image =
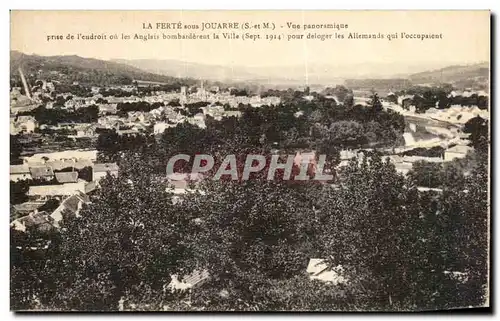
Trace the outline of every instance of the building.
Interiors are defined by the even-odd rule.
[[[31,180],[32,176],[29,167],[25,165],[10,165],[10,181]]]
[[[86,193],[86,188],[87,182],[82,180],[75,183],[69,183],[54,185],[50,185],[30,186],[27,195],[33,198],[42,199],[46,199],[51,198],[57,196],[69,196],[80,193]]]
[[[55,178],[58,183],[76,183],[78,180],[78,172],[74,171],[76,172],[56,172],[55,174]]]
[[[10,126],[10,130],[11,134],[26,133],[33,133],[38,127],[38,123],[34,117],[32,116],[17,116],[11,118]]]
[[[112,176],[118,176],[118,172],[119,168],[117,164],[115,163],[98,163],[94,165],[93,170],[93,175],[92,177],[94,181],[98,181],[100,180],[107,175],[108,171]]]
[[[65,215],[69,215],[77,217],[84,204],[89,204],[90,202],[89,197],[82,193],[77,193],[65,199],[55,211],[50,215],[53,220],[54,226],[59,227],[59,222],[63,219]]]
[[[346,279],[342,275],[342,267],[340,266],[334,267],[330,267],[324,259],[311,258],[309,261],[307,268],[307,272],[311,280],[318,280],[324,282],[336,284],[346,282]]]
[[[186,121],[191,124],[199,127],[203,129],[206,128],[205,119],[205,115],[202,113],[198,113],[191,118],[187,118]]]
[[[25,216],[17,219],[11,222],[10,225],[13,228],[18,231],[30,233],[34,232],[41,233],[49,233],[55,230],[55,228],[53,224],[53,220],[47,213],[43,212],[35,212]]]
[[[166,187],[168,192],[173,192],[174,195],[181,195],[186,193],[195,191],[195,186],[203,179],[203,175],[199,173],[190,173],[192,174],[184,173],[173,173],[166,176],[170,186]],[[194,184],[193,188],[191,188],[190,184]],[[202,191],[199,192],[203,193]]]
[[[45,201],[30,201],[23,203],[15,205],[14,204],[14,208],[21,216],[27,215],[33,212],[36,212],[41,206],[45,204]]]
[[[175,127],[178,125],[176,124],[170,124],[166,122],[159,122],[154,125],[154,134],[161,134],[168,128]]]
[[[60,171],[64,169],[65,169],[80,170],[86,167],[91,167],[93,166],[93,162],[87,159],[72,159],[70,160],[58,160],[46,162],[46,166],[50,166],[54,171]]]
[[[451,161],[456,158],[460,159],[465,158],[468,152],[472,150],[473,150],[473,148],[468,146],[462,145],[457,145],[455,146],[447,149],[444,153],[444,160],[447,161]]]
[[[69,160],[75,161],[84,160],[89,160],[93,162],[97,160],[97,150],[66,150],[68,151],[63,151],[48,153],[40,153],[27,157],[23,157],[24,164],[44,164],[51,161],[64,160],[68,161]]]
[[[224,117],[228,117],[226,118],[232,117],[236,117],[238,118],[242,116],[242,112],[240,111],[225,111],[224,113]]]
[[[47,166],[33,166],[35,167],[30,167],[30,172],[33,179],[37,179],[50,180],[54,179],[54,173],[51,167]]]
[[[117,110],[117,104],[99,104],[99,115],[116,114]]]
[[[87,124],[83,126],[79,126],[79,127],[76,131],[76,136],[79,137],[92,137],[96,136],[96,125],[94,124]]]
[[[404,103],[405,101],[414,99],[414,95],[402,95],[397,98],[397,104],[400,106],[404,107]]]
[[[171,275],[171,281],[167,288],[174,290],[185,290],[195,288],[201,285],[208,280],[209,280],[210,276],[209,272],[206,270],[194,270],[193,272],[181,278],[177,275]]]

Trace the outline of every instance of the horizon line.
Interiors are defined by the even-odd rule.
[[[135,61],[147,60],[154,61],[152,60],[161,61],[174,61],[186,64],[196,64],[217,67],[228,67],[220,64],[213,64],[195,61],[189,61],[172,58],[130,58],[116,57],[112,58],[92,57],[75,54],[44,55],[36,53],[27,53],[17,49],[10,49],[10,53],[15,52],[30,56],[47,57],[69,57],[73,56],[85,59],[92,59],[110,62],[121,63],[116,60]],[[420,64],[424,65],[427,64],[442,65],[442,67],[432,67],[436,69],[428,69],[425,71],[433,71],[449,67],[463,67],[482,64],[486,64],[490,65],[490,61],[483,61],[467,62],[450,62],[452,63],[430,61],[422,62],[416,62],[411,64],[405,63],[397,63],[401,66],[417,66]],[[263,65],[259,66],[253,66],[249,67],[244,65],[233,65],[233,67],[246,68],[252,69],[253,68],[280,68],[301,67],[303,63],[297,62],[297,64],[281,65],[267,66]],[[395,65],[391,62],[379,62],[375,63],[365,62],[367,63],[359,62],[346,65],[359,65],[367,64],[378,65]],[[346,63],[329,64],[325,62],[317,62],[319,63],[311,62],[312,66],[335,66],[340,64],[345,66]]]

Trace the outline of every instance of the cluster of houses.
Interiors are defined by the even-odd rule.
[[[182,87],[180,93],[174,92],[154,92],[150,95],[142,97],[137,96],[121,97],[104,97],[97,89],[92,97],[78,97],[68,93],[62,95],[66,100],[61,108],[69,110],[74,110],[94,105],[99,107],[99,118],[97,124],[62,123],[55,125],[39,125],[33,116],[17,116],[18,109],[11,108],[11,134],[28,133],[33,133],[36,129],[67,130],[72,133],[68,136],[72,138],[97,137],[96,128],[116,129],[119,134],[134,134],[145,131],[149,127],[154,126],[154,133],[160,134],[167,128],[175,126],[180,123],[187,122],[202,128],[206,127],[205,122],[207,115],[219,120],[225,117],[241,117],[241,112],[233,110],[225,110],[224,105],[228,105],[234,110],[241,104],[257,107],[265,105],[276,105],[280,103],[280,97],[240,96],[235,96],[226,91],[222,93],[217,90],[205,90],[202,84],[195,93],[188,94],[186,87]],[[125,117],[116,115],[118,103],[131,103],[146,102],[151,104],[160,102],[166,103],[177,100],[181,106],[163,106],[147,112],[137,111],[128,112]],[[207,102],[207,106],[202,108],[202,112],[190,117],[180,113],[178,109],[184,109],[186,104],[198,103]],[[53,108],[53,102],[49,101],[44,104],[47,109]],[[10,96],[14,97],[17,91],[12,91]],[[126,86],[120,86],[119,89],[124,90]]]
[[[462,159],[466,157],[468,153],[472,151],[472,147],[465,145],[455,145],[444,150],[443,157],[414,156],[403,156],[398,154],[386,155],[382,159],[388,160],[395,165],[395,168],[398,173],[405,175],[413,168],[413,164],[417,162],[424,161],[434,163],[443,163],[450,162],[456,159]],[[362,150],[342,150],[340,153],[340,160],[339,167],[346,166],[352,158],[360,160],[363,158],[366,152],[373,151],[370,149],[364,149]]]
[[[96,189],[100,180],[108,174],[118,176],[118,167],[116,163],[97,163],[97,150],[72,150],[51,153],[41,153],[22,158],[23,164],[10,166],[10,180],[14,182],[28,181],[30,185],[26,194],[28,201],[20,204],[14,205],[14,209],[20,217],[11,222],[11,226],[20,231],[25,231],[31,228],[39,229],[38,223],[42,224],[40,228],[45,229],[44,225],[48,222],[56,228],[62,219],[62,212],[67,211],[76,216],[83,203],[88,203],[88,194]],[[51,201],[57,201],[60,205],[51,213],[39,212],[38,209]],[[89,169],[89,174],[84,179],[81,174],[84,169]]]

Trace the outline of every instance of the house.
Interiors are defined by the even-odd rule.
[[[88,196],[82,193],[77,193],[63,200],[57,209],[50,215],[53,220],[54,226],[59,227],[59,223],[63,218],[64,215],[71,215],[77,217],[80,211],[84,204],[89,204],[90,200]]]
[[[241,111],[225,111],[224,113],[224,117],[237,117],[237,118],[241,117],[242,113]]]
[[[310,279],[325,282],[336,284],[346,282],[346,279],[341,275],[343,270],[341,266],[333,267],[329,266],[324,259],[312,258],[309,261],[307,268],[307,272],[309,275]]]
[[[97,150],[67,150],[65,151],[56,152],[48,153],[40,153],[27,157],[23,157],[23,162],[28,165],[34,163],[43,164],[50,161],[63,160],[81,160],[81,159],[93,161],[97,161]]]
[[[94,137],[96,134],[96,125],[94,124],[87,124],[89,125],[81,126],[79,127],[76,132],[76,136],[79,137]]]
[[[55,178],[58,183],[76,183],[78,180],[78,172],[74,171],[76,172],[56,172],[55,174]]]
[[[190,118],[186,118],[186,121],[191,124],[199,127],[203,129],[204,128],[206,128],[205,120],[205,116],[203,113],[199,113]]]
[[[75,183],[68,183],[55,185],[51,185],[31,186],[29,187],[27,195],[31,197],[38,198],[48,198],[56,196],[70,196],[76,194],[80,192],[85,194],[87,182],[82,180]]]
[[[11,118],[11,132],[12,134],[16,134],[21,132],[28,133],[33,133],[38,126],[38,122],[36,120],[33,116],[18,116]]]
[[[299,166],[302,164],[316,164],[316,155],[314,151],[310,152],[297,152],[296,156],[295,154],[294,163],[295,165]]]
[[[38,166],[34,167],[30,167],[30,172],[33,179],[37,179],[52,180],[54,177],[54,173],[51,167],[47,166]]]
[[[144,122],[146,118],[146,117],[143,112],[133,111],[135,112],[128,112],[128,120],[131,122]]]
[[[29,167],[25,165],[10,165],[10,181],[16,181],[32,179],[32,176]]]
[[[137,129],[133,128],[134,129],[122,129],[116,130],[116,133],[120,136],[126,136],[128,135],[135,136],[139,134],[139,131]]]
[[[35,232],[42,233],[46,233],[54,231],[53,219],[45,212],[35,212],[23,217],[17,219],[11,222],[10,226],[16,230],[23,232],[27,232],[30,233]]]
[[[194,270],[193,272],[181,278],[177,275],[171,275],[171,281],[167,287],[173,290],[185,290],[194,288],[198,287],[208,280],[209,280],[210,276],[209,272],[206,270]]]
[[[14,209],[20,214],[24,216],[36,211],[43,205],[45,204],[45,201],[29,201],[20,204],[14,205]]]
[[[447,161],[451,161],[456,158],[457,158],[461,159],[466,157],[467,153],[473,149],[472,147],[463,145],[457,145],[455,146],[447,149],[444,153],[444,160]]]
[[[349,150],[345,149],[347,150],[342,150],[339,152],[340,156],[340,160],[350,160],[353,158],[360,158],[360,156],[363,156],[363,152],[362,151],[354,150]]]
[[[98,181],[107,175],[108,171],[112,176],[118,176],[118,172],[119,168],[117,164],[115,163],[98,163],[94,165],[93,170],[93,176],[92,176],[94,181]]]
[[[405,101],[409,101],[413,99],[414,99],[414,95],[402,95],[397,98],[397,104],[404,107],[404,103]]]
[[[432,188],[428,187],[418,186],[417,189],[421,192],[426,192],[431,191],[441,193],[443,192],[443,189],[439,188]]]
[[[384,161],[388,160],[393,164],[394,164],[396,171],[401,174],[405,175],[412,169],[413,165],[412,161],[408,161],[407,157],[402,157],[399,155],[389,155],[391,156],[384,157]]]
[[[178,125],[176,124],[171,124],[164,122],[159,122],[154,125],[154,134],[161,134],[168,128],[175,127]]]
[[[92,167],[93,165],[92,161],[91,161],[87,159],[72,159],[70,160],[57,160],[46,162],[46,165],[51,167],[55,171],[61,171],[61,170],[70,168],[76,170],[80,170],[86,167]]]
[[[294,165],[298,167],[300,171],[304,170],[302,168],[306,168],[308,174],[311,175],[316,173],[317,167],[316,155],[315,151],[311,151],[313,152],[297,152],[294,159]],[[297,174],[299,173],[298,171]]]
[[[196,173],[187,174],[183,173],[172,173],[167,176],[167,181],[168,179],[169,184],[173,186],[173,191],[172,191],[174,195],[179,195],[187,193],[195,190],[189,187],[190,183],[198,184],[203,178],[203,175]],[[168,188],[167,186],[167,191],[171,191],[170,185]]]
[[[117,104],[100,104],[99,107],[99,114],[102,115],[111,114],[115,114],[117,111]]]

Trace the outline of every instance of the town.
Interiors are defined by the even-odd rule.
[[[397,200],[414,198],[421,208],[433,208],[451,193],[466,200],[480,195],[469,186],[478,166],[484,161],[484,147],[488,140],[489,96],[484,89],[422,84],[378,92],[365,88],[351,89],[343,85],[312,89],[308,86],[286,90],[266,89],[254,92],[246,88],[218,85],[202,80],[171,84],[155,80],[125,79],[122,84],[94,85],[79,81],[59,81],[68,77],[67,71],[57,69],[26,75],[21,65],[15,72],[17,81],[12,82],[10,116],[11,163],[10,168],[11,205],[11,231],[18,238],[34,238],[27,250],[41,255],[56,245],[53,234],[80,239],[85,232],[101,238],[100,229],[114,222],[126,230],[146,230],[145,226],[169,234],[167,226],[183,229],[192,226],[196,236],[169,236],[169,254],[156,254],[168,268],[182,262],[172,261],[175,255],[197,252],[187,267],[160,279],[173,293],[182,292],[181,299],[167,303],[162,298],[154,309],[196,309],[208,303],[196,295],[204,289],[217,288],[214,309],[230,304],[237,288],[218,288],[217,277],[259,268],[265,279],[257,282],[285,282],[278,286],[293,290],[295,282],[313,287],[335,286],[335,293],[346,293],[345,286],[355,281],[345,268],[366,262],[337,260],[332,267],[329,245],[346,247],[333,238],[344,223],[354,220],[340,213],[352,210],[378,208],[384,215],[377,224],[392,224],[397,214],[399,222],[422,210],[410,208]],[[231,166],[242,167],[248,154],[284,162],[287,157],[296,169],[306,166],[311,177],[315,176],[319,155],[328,155],[319,161],[329,179],[298,185],[286,185],[284,177],[261,183],[254,179],[244,182],[210,182],[207,177],[235,176],[226,170],[226,154],[235,155]],[[105,299],[93,305],[91,298],[80,298],[61,303],[63,307],[98,309],[152,309],[154,298],[145,303],[135,291],[150,284],[133,282],[115,296],[110,306]],[[466,270],[447,263],[441,266],[441,276],[462,284],[473,277]],[[32,290],[28,306],[42,306],[58,297]],[[212,165],[203,174],[189,173],[196,155],[198,169],[202,168],[200,154],[212,155]],[[176,167],[176,173],[166,173],[168,159],[177,154],[187,154],[186,162]],[[248,262],[226,246],[240,246],[256,257],[255,262]],[[402,247],[411,248],[413,240],[424,248],[429,236],[419,236],[408,243],[395,236]],[[225,235],[218,235],[233,219],[229,215],[241,218]],[[439,235],[427,222],[417,223],[417,215],[412,224],[425,224],[426,233]],[[251,245],[239,237],[255,228]],[[261,299],[248,299],[253,309],[260,309]],[[249,280],[239,274],[236,279],[240,287]],[[108,243],[87,245],[97,252]],[[274,278],[275,270],[291,277],[286,279]],[[315,290],[311,290],[308,304],[315,304]],[[345,235],[362,248],[359,237]],[[352,221],[361,229],[354,233],[364,233],[361,221]],[[386,304],[394,304],[392,291]],[[346,298],[339,298],[327,304],[336,304]],[[285,241],[291,243],[282,248],[277,245]],[[398,225],[402,232],[411,225]],[[390,233],[381,225],[379,233]],[[26,250],[24,245],[16,245],[19,251]],[[334,199],[349,201],[334,204]],[[122,242],[139,242],[136,238]],[[279,249],[276,255],[270,248]]]

